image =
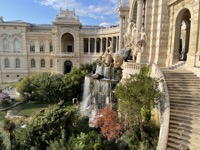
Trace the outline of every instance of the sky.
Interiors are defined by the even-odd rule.
[[[75,7],[76,13],[76,15],[78,15],[82,24],[85,25],[94,25],[107,26],[119,24],[118,11],[120,0],[0,0],[0,16],[3,16],[4,21],[22,20],[23,21],[31,23],[42,24],[51,24],[54,20],[56,16],[59,12],[60,8],[64,9],[68,8],[69,10],[73,10]]]

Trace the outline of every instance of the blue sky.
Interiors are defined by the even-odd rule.
[[[118,8],[120,0],[0,0],[0,16],[3,16],[4,20],[4,21],[21,20],[32,23],[43,24],[51,24],[55,17],[59,12],[60,6],[64,9],[68,8],[68,9],[72,10],[74,8],[76,9],[76,13],[79,17],[83,25],[101,25],[105,26],[117,24],[119,23],[118,14]]]

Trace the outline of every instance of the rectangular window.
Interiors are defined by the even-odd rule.
[[[67,47],[67,52],[74,52],[72,50],[72,46],[70,45],[68,46]]]

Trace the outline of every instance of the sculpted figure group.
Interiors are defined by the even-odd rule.
[[[131,22],[130,21],[127,29],[127,32],[124,34],[123,39],[124,37],[124,42],[125,48],[130,48],[132,51],[132,56],[134,61],[136,61],[136,60],[141,58],[137,57],[138,55],[142,55],[141,54],[144,50],[144,48],[146,44],[147,40],[147,36],[145,32],[145,28],[143,27],[142,26],[141,30],[138,30],[135,23]]]

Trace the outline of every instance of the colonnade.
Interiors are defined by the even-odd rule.
[[[119,50],[119,36],[113,36],[111,37],[96,37],[88,38],[84,38],[84,54],[99,53],[103,53],[107,51],[109,50],[107,49],[113,50],[111,51],[115,52]]]

